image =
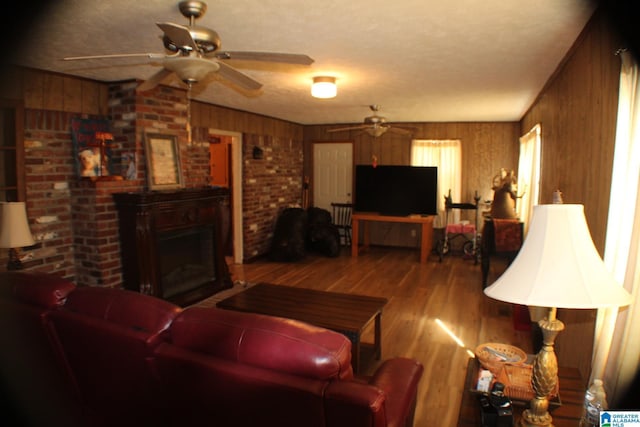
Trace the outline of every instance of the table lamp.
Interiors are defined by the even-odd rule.
[[[521,249],[512,263],[495,282],[484,290],[485,294],[494,299],[515,304],[548,308],[548,315],[538,322],[543,336],[543,343],[533,362],[531,384],[535,395],[519,421],[519,426],[552,426],[552,418],[548,411],[550,394],[558,382],[558,369],[554,346],[555,337],[564,329],[564,324],[556,318],[557,308],[588,309],[628,305],[631,301],[631,295],[616,282],[612,274],[608,271],[594,245],[585,218],[583,205],[566,204],[534,205],[529,231]]]
[[[0,248],[9,248],[9,260],[7,266],[7,270],[19,270],[23,268],[19,253],[20,248],[33,245],[35,243],[28,224],[26,212],[26,207],[24,202],[1,202],[0,235]]]

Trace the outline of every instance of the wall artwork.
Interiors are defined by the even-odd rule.
[[[133,180],[137,179],[137,157],[135,152],[124,152],[121,156],[121,175],[127,180]]]
[[[179,148],[176,136],[150,133],[145,135],[148,183],[151,190],[156,190],[184,188],[181,169]]]
[[[105,177],[115,175],[120,175],[118,171],[114,171],[115,160],[112,155],[112,150],[114,143],[113,136],[109,131],[109,121],[100,119],[89,119],[73,118],[71,121],[71,130],[74,153],[74,160],[78,177],[95,179],[99,177]]]

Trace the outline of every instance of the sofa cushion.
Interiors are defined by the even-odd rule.
[[[348,379],[353,377],[351,362],[351,342],[342,334],[294,320],[270,316],[210,308],[192,307],[186,309],[176,317],[169,330],[169,338],[174,345],[194,351],[254,366],[322,380],[335,378]]]
[[[53,275],[20,271],[0,272],[0,405],[4,419],[20,420],[25,425],[63,425],[69,427],[80,425],[80,407],[77,400],[76,390],[64,369],[64,365],[52,348],[45,326],[48,313],[63,304],[66,297],[76,286],[69,280]]]
[[[181,308],[167,301],[157,298],[126,290],[100,287],[80,287],[67,298],[64,309],[73,312],[100,319],[110,323],[127,327],[145,333],[159,333],[167,329],[175,316],[180,312]]]
[[[80,287],[70,293],[64,306],[48,313],[49,326],[55,339],[55,345],[65,361],[74,379],[88,417],[87,425],[111,426],[122,425],[124,419],[131,425],[159,425],[163,418],[161,399],[162,391],[159,387],[150,364],[153,350],[162,340],[162,336],[181,308],[158,298],[120,289],[91,287]]]
[[[162,384],[164,405],[168,409],[167,418],[169,425],[179,427],[197,427],[209,425],[219,427],[242,426],[277,427],[326,427],[324,393],[329,381],[315,379],[249,365],[176,346],[166,341],[155,350],[154,366]]]

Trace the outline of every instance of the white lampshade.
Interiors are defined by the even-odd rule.
[[[487,296],[501,301],[530,306],[582,309],[629,305],[632,297],[623,287],[619,285],[606,267],[595,247],[588,229],[582,205],[560,204],[534,206],[533,214],[528,233],[523,245],[514,261],[496,281],[483,291]]]
[[[24,202],[1,202],[0,234],[0,247],[5,248],[19,248],[34,245],[34,241],[29,226],[26,213],[26,207]]]
[[[336,78],[327,76],[319,76],[313,78],[313,83],[311,89],[311,93],[313,97],[326,99],[335,97],[337,94]]]

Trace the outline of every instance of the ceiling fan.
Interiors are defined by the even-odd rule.
[[[409,128],[396,126],[388,123],[385,117],[380,116],[377,114],[381,106],[375,104],[368,107],[373,111],[373,115],[365,117],[364,122],[362,125],[331,129],[327,130],[327,132],[338,132],[352,130],[362,130],[373,137],[379,137],[388,131],[394,132],[399,134],[408,135],[412,133],[413,129]]]
[[[195,20],[205,14],[207,6],[203,1],[181,1],[178,6],[182,15],[189,19],[189,25],[185,26],[169,22],[156,23],[163,32],[162,40],[167,53],[143,53],[102,55],[67,57],[63,60],[78,60],[132,57],[147,57],[153,60],[159,60],[162,68],[139,86],[139,91],[147,91],[161,83],[173,73],[191,89],[192,85],[215,73],[243,90],[254,91],[261,89],[262,84],[225,62],[236,60],[270,62],[304,65],[309,65],[313,63],[313,59],[306,55],[285,53],[267,52],[232,51],[220,51],[221,41],[217,33],[211,29],[195,25]]]

